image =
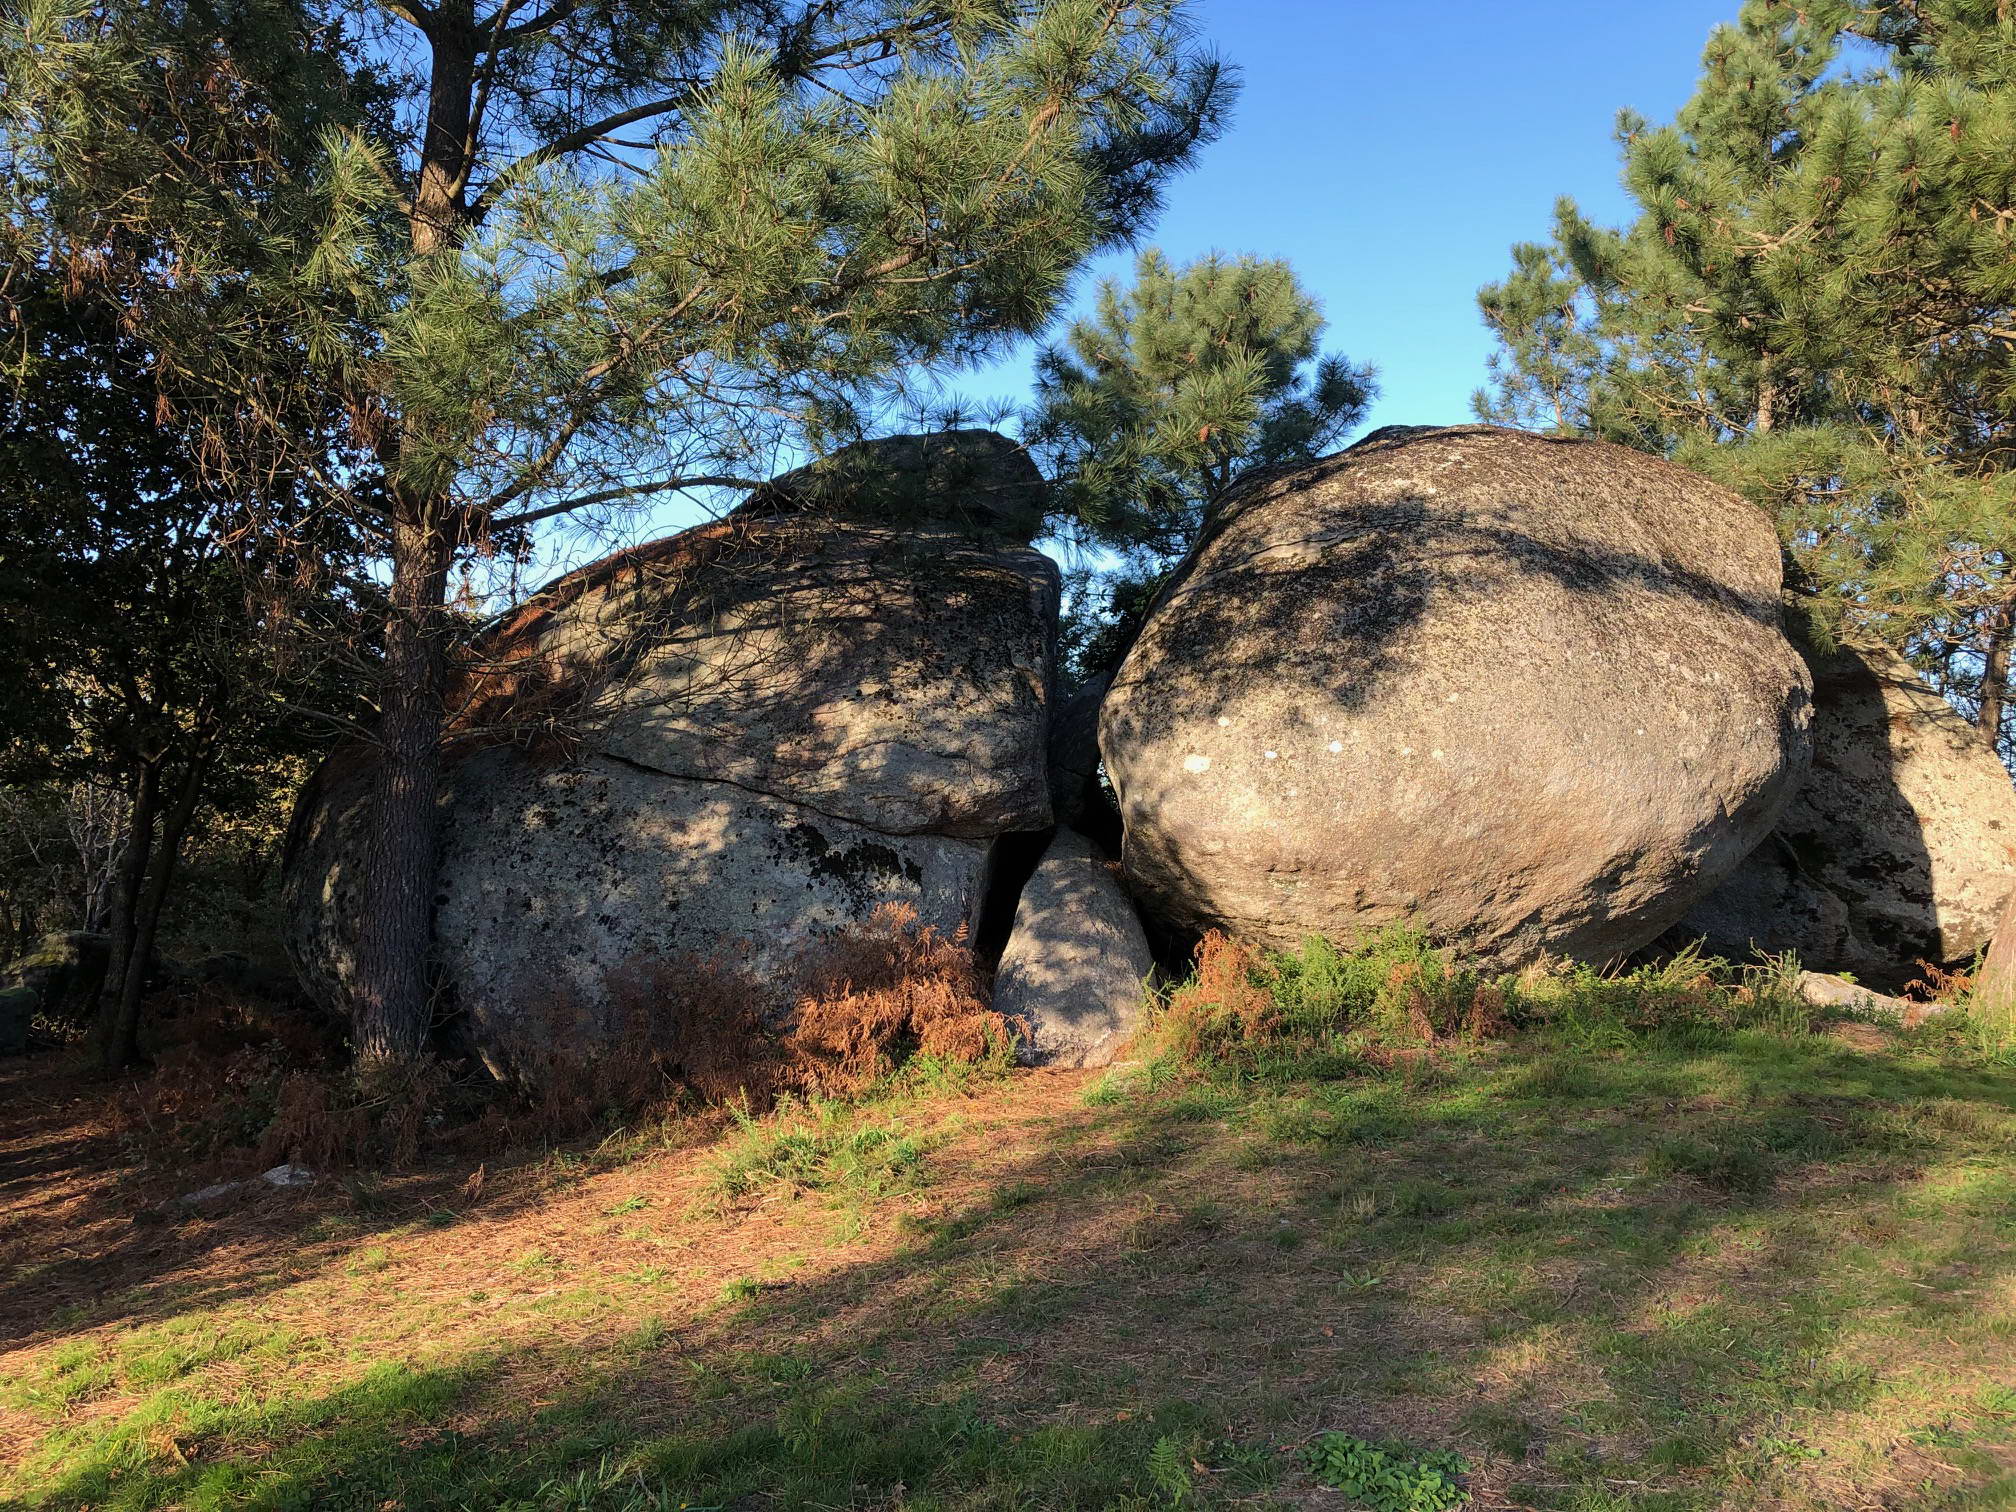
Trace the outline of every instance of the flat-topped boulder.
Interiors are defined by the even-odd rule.
[[[594,1007],[612,982],[656,961],[718,962],[773,982],[805,947],[896,902],[947,934],[976,925],[995,840],[1052,823],[1047,753],[1059,582],[1056,566],[1026,544],[943,520],[881,525],[870,508],[813,508],[798,494],[793,508],[756,509],[605,560],[554,583],[492,629],[451,707],[459,735],[442,789],[435,954],[442,990],[483,1044],[498,1045],[557,1000]],[[291,949],[314,995],[340,1008],[354,976],[370,753],[335,757],[304,795],[290,840],[286,877]]]

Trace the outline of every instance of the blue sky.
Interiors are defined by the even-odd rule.
[[[1364,0],[1201,0],[1199,14],[1211,43],[1245,72],[1245,91],[1231,129],[1169,193],[1167,210],[1148,239],[1181,260],[1215,249],[1287,257],[1326,308],[1330,348],[1380,368],[1382,393],[1369,424],[1465,421],[1490,345],[1475,313],[1474,290],[1506,271],[1511,242],[1544,236],[1555,197],[1567,192],[1605,221],[1625,214],[1611,125],[1620,106],[1667,120],[1692,90],[1702,44],[1715,23],[1734,18],[1739,0],[1447,0],[1433,4]],[[1019,398],[1028,391],[1026,351],[960,383],[966,391]],[[1131,254],[1102,258],[1093,274],[1125,270]]]
[[[1466,422],[1490,347],[1473,303],[1477,287],[1504,275],[1512,242],[1544,237],[1555,198],[1566,192],[1605,222],[1625,217],[1611,124],[1622,106],[1667,121],[1692,90],[1702,45],[1716,23],[1734,18],[1741,0],[1412,0],[1197,0],[1206,40],[1243,71],[1245,88],[1230,130],[1168,191],[1166,212],[1144,240],[1183,261],[1211,250],[1287,257],[1323,304],[1330,325],[1326,347],[1378,367],[1381,392],[1366,425]],[[1027,399],[1033,343],[981,370],[950,377],[947,388],[982,401]],[[634,539],[667,534],[706,517],[699,501],[681,498],[630,518]],[[1097,277],[1129,269],[1134,254],[1120,251],[1088,267],[1077,289],[1082,303]],[[574,554],[601,555],[606,540],[573,543]]]

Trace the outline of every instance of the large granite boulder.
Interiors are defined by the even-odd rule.
[[[504,1047],[563,1002],[571,1016],[607,997],[611,983],[656,959],[715,960],[780,986],[805,946],[896,902],[947,933],[976,924],[996,839],[1051,824],[1046,751],[1059,580],[1054,565],[1025,542],[1035,522],[951,498],[933,515],[927,498],[889,504],[887,526],[863,506],[810,508],[797,481],[773,484],[774,513],[754,509],[578,571],[543,591],[491,635],[483,668],[455,698],[466,753],[450,764],[440,801],[442,860],[435,930],[439,980],[482,1048]],[[324,768],[297,812],[286,871],[291,949],[312,993],[338,1008],[348,995],[362,886],[359,835],[370,788],[369,758],[353,754]],[[889,448],[900,463],[920,448],[915,437],[867,445],[829,470],[854,478]],[[1017,450],[968,444],[1027,489],[1041,481]],[[990,499],[1013,493],[997,476]]]
[[[1842,643],[1831,652],[1810,654],[1815,684],[1812,770],[1762,845],[1676,925],[1668,940],[1702,939],[1709,951],[1734,958],[1791,951],[1807,966],[1896,991],[1921,974],[1918,961],[1957,966],[1987,944],[2016,881],[2016,788],[1988,740],[1960,717],[1896,653],[1877,643]]]
[[[0,968],[0,992],[26,993],[9,1001],[32,1004],[28,1013],[76,1026],[89,1022],[106,978],[110,961],[110,938],[102,933],[75,930],[53,932],[42,937],[33,950]]]
[[[1060,828],[1021,894],[1010,938],[996,972],[994,1009],[1022,1029],[1026,1062],[1061,1067],[1105,1066],[1133,1035],[1144,1011],[1147,979],[1155,963],[1133,904],[1106,861],[1083,835]]]
[[[1510,966],[1545,954],[1611,960],[1648,943],[1734,868],[1768,830],[1807,766],[1810,677],[1779,622],[1780,552],[1770,521],[1743,500],[1688,471],[1619,446],[1464,426],[1387,428],[1331,459],[1249,476],[1213,505],[1200,541],[1152,612],[1104,702],[1100,745],[1126,821],[1125,865],[1138,893],[1174,921],[1288,946],[1310,932],[1343,937],[1411,919],[1440,939]]]
[[[0,987],[0,1055],[14,1055],[26,1052],[29,1047],[33,1020],[39,1008],[39,998],[31,987]]]

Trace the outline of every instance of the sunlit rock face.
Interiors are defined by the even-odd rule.
[[[482,1045],[498,1046],[558,1001],[595,1008],[618,980],[657,960],[713,960],[780,984],[806,945],[896,902],[948,933],[976,923],[995,839],[1051,824],[1046,752],[1059,586],[1056,566],[1026,543],[1040,516],[1041,481],[1021,453],[986,432],[868,444],[811,478],[790,474],[729,519],[606,560],[550,586],[494,630],[451,711],[470,753],[450,763],[441,800],[442,865],[434,935],[442,989]],[[362,828],[370,782],[368,759],[335,759],[303,795],[286,866],[291,946],[311,990],[335,1008],[348,999],[362,896]],[[948,491],[939,509],[888,480]],[[881,479],[875,490],[834,494],[835,480]]]
[[[1811,656],[1815,679],[1814,757],[1810,773],[1762,845],[1676,925],[1671,943],[1701,939],[1711,952],[1738,959],[1755,951],[1795,953],[1803,965],[1825,972],[1849,972],[1860,982],[1895,991],[1923,973],[1920,962],[1956,967],[1988,944],[2016,878],[2016,788],[1988,740],[1962,719],[1894,652],[1877,644],[1845,643]]]
[[[1062,1067],[1107,1066],[1132,1038],[1144,1016],[1153,957],[1133,904],[1112,874],[1110,865],[1085,836],[1060,828],[1020,895],[1012,929],[995,978],[994,1007],[1023,1033],[1023,1058],[1029,1063]]]
[[[1723,878],[1770,828],[1809,760],[1810,676],[1780,627],[1780,550],[1771,524],[1750,504],[1686,470],[1617,446],[1467,426],[1388,428],[1329,460],[1249,476],[1216,503],[1201,540],[1153,612],[1103,704],[1100,745],[1126,821],[1125,870],[1140,893],[1173,921],[1288,946],[1311,932],[1343,939],[1401,920],[1506,966],[1548,954],[1608,961],[1650,942]]]

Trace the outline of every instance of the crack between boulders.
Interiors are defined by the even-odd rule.
[[[948,840],[972,845],[983,852],[991,848],[992,842],[930,830],[899,830],[882,827],[852,816],[832,811],[806,801],[759,788],[724,777],[669,771],[629,757],[597,749],[591,755],[639,772],[672,780],[717,784],[731,787],[756,797],[853,826],[887,838],[906,839],[925,837]]]

